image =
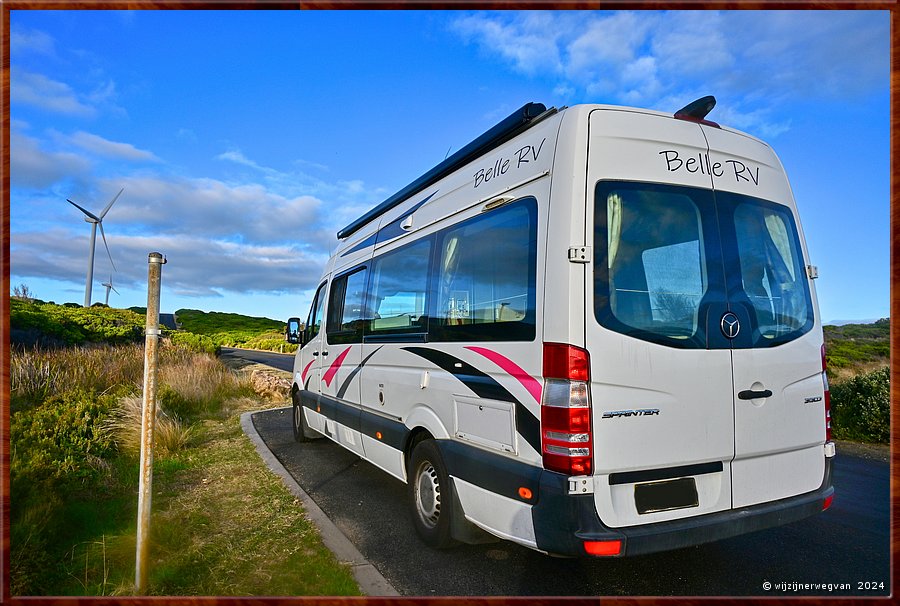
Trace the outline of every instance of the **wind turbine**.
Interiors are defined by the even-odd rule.
[[[111,290],[119,294],[117,290],[113,287],[112,282],[112,276],[111,274],[108,283],[102,283],[102,286],[106,287],[105,303],[108,307],[108,302],[110,291]]]
[[[115,266],[110,253],[102,225],[102,220],[115,202],[124,190],[123,187],[107,205],[98,216],[93,214],[77,204],[68,199],[66,200],[85,214],[84,220],[92,225],[89,253],[86,286],[84,303],[84,307],[90,307],[92,285],[96,230],[99,224],[100,230],[109,258],[114,270]]]

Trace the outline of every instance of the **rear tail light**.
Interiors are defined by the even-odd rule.
[[[833,502],[834,498],[834,494],[832,494],[825,498],[823,502],[822,511],[824,511],[830,508]]]
[[[829,385],[827,375],[826,349],[824,342],[821,348],[822,374],[824,389],[824,406],[825,418],[826,442],[832,441],[831,412],[831,402]]]
[[[543,465],[546,469],[570,475],[590,475],[592,471],[592,451],[591,410],[589,389],[590,371],[589,355],[586,350],[566,344],[545,343],[543,353],[543,371],[545,382],[542,394],[541,417],[541,434]]]

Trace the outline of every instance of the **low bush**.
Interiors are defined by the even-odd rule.
[[[110,395],[100,396],[79,386],[56,396],[28,410],[13,412],[10,421],[10,442],[13,446],[10,462],[10,477],[14,485],[24,486],[69,484],[78,485],[94,479],[103,467],[102,460],[112,454],[113,443],[100,427],[115,402],[115,397]]]
[[[116,445],[120,453],[139,455],[141,447],[143,397],[131,396],[122,399],[110,412],[102,425],[102,429]],[[187,446],[194,434],[194,426],[188,426],[166,412],[161,405],[157,405],[154,427],[154,447],[157,454],[164,457],[179,451]]]
[[[204,335],[200,335],[188,332],[176,331],[171,334],[169,338],[173,344],[185,347],[193,351],[209,353],[215,355],[219,354],[220,346],[214,340]]]
[[[885,443],[890,440],[890,376],[888,366],[879,370],[859,375],[840,382],[836,382],[830,386],[832,413],[832,425],[834,437],[838,439]]]
[[[95,307],[85,308],[78,306],[48,304],[39,304],[11,298],[10,303],[10,327],[19,330],[37,329],[44,335],[61,341],[66,344],[80,344],[88,342],[123,343],[136,342],[142,340],[146,319],[135,312],[104,307]]]

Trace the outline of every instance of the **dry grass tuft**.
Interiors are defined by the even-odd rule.
[[[141,446],[142,398],[134,396],[130,396],[122,399],[103,424],[103,428],[114,441],[121,452],[139,454]],[[155,452],[161,455],[171,454],[179,451],[188,446],[194,434],[194,428],[190,426],[185,426],[180,420],[167,414],[161,407],[157,406],[154,428],[154,442]]]

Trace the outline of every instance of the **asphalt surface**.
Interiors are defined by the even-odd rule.
[[[556,559],[508,542],[474,546],[462,545],[441,552],[427,547],[417,538],[407,504],[406,485],[326,439],[301,444],[293,441],[290,409],[274,409],[253,414],[253,423],[262,440],[308,494],[379,572],[403,595],[422,596],[463,595],[556,596],[665,596],[669,595],[794,597],[801,596],[884,596],[890,594],[889,471],[888,463],[839,454],[835,461],[836,498],[832,507],[818,516],[792,524],[697,547],[624,559]]]
[[[222,347],[220,355],[234,357],[238,357],[248,361],[264,364],[282,370],[289,372],[293,371],[294,354],[284,354],[273,352]]]

